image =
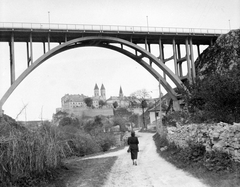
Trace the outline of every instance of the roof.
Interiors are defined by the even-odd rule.
[[[99,90],[98,86],[97,85],[96,83],[95,85],[94,90]]]
[[[120,89],[119,93],[122,94],[123,94],[122,87],[120,85]]]
[[[86,98],[88,97],[82,94],[80,95],[68,95],[68,98],[64,101],[67,102],[83,102],[85,98]]]
[[[103,84],[101,86],[101,90],[105,90],[105,88]]]

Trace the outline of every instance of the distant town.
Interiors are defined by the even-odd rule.
[[[100,110],[102,114],[110,109],[111,113],[115,103],[115,107],[119,107],[126,108],[134,105],[136,107],[140,105],[140,101],[136,98],[135,99],[129,96],[124,96],[123,91],[121,85],[119,91],[118,96],[110,96],[107,100],[106,95],[106,89],[103,84],[101,85],[100,90],[97,84],[94,85],[93,91],[94,95],[91,97],[81,94],[65,94],[61,99],[61,108],[56,108],[56,112],[60,111],[70,113],[68,114],[82,115],[87,109],[90,113],[89,109],[94,109],[95,112]],[[87,100],[91,101],[89,105]]]

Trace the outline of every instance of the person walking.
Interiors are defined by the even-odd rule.
[[[127,142],[128,142],[129,147],[129,151],[131,154],[131,158],[133,162],[134,163],[132,164],[137,166],[137,158],[139,150],[138,144],[139,144],[138,138],[136,137],[135,136],[135,132],[133,132],[135,131],[131,132],[131,137],[129,137]]]

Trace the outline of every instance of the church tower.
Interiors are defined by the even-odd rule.
[[[102,83],[101,87],[100,92],[101,90],[101,96],[103,100],[106,100],[106,91],[104,85]]]
[[[99,89],[97,85],[98,84],[95,84],[94,91],[94,97],[99,97]]]
[[[119,97],[122,98],[123,98],[123,92],[121,87],[120,85]]]

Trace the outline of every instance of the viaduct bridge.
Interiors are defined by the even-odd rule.
[[[179,109],[178,96],[173,88],[176,87],[181,88],[184,86],[182,82],[183,79],[193,80],[196,75],[194,61],[193,45],[197,45],[197,55],[200,55],[200,45],[209,45],[213,44],[219,35],[227,32],[227,30],[203,29],[181,28],[148,27],[132,26],[96,25],[63,24],[35,23],[0,23],[0,42],[5,42],[9,43],[10,57],[10,72],[11,80],[10,87],[2,97],[0,101],[0,117],[3,112],[3,106],[5,102],[17,86],[36,68],[48,59],[57,54],[73,48],[91,46],[106,48],[117,51],[129,57],[134,60],[142,66],[157,79],[173,99],[175,108]],[[18,42],[26,43],[26,60],[27,68],[19,77],[15,77],[15,50],[14,45]],[[37,60],[33,59],[33,43],[42,43],[43,53]],[[164,45],[172,45],[172,56],[165,58]],[[154,56],[151,52],[151,48],[153,44],[158,45],[159,56]],[[174,71],[171,70],[164,64],[171,60],[174,64]],[[187,65],[187,74],[183,75],[182,65],[184,61]],[[185,46],[185,56],[182,56],[180,46]],[[167,82],[167,77],[174,83],[173,87]],[[57,43],[58,45],[51,49],[50,43]],[[141,45],[146,46],[141,48]]]

